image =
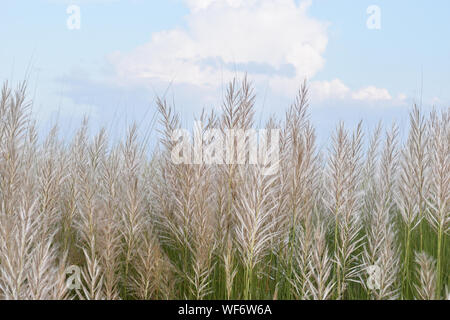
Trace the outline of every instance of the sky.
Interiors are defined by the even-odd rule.
[[[157,96],[167,98],[180,113],[185,127],[190,127],[203,108],[219,109],[226,86],[233,78],[241,79],[246,74],[252,83],[256,97],[256,120],[261,125],[272,114],[281,119],[295,97],[302,82],[307,79],[310,92],[310,114],[317,131],[321,145],[326,145],[331,132],[342,119],[351,128],[362,118],[365,128],[373,128],[380,119],[388,128],[393,120],[406,129],[408,111],[415,102],[425,110],[450,107],[450,0],[423,1],[415,0],[306,0],[167,0],[161,1],[121,0],[2,0],[0,6],[0,80],[15,84],[26,78],[35,116],[43,131],[58,121],[64,134],[69,133],[79,125],[84,115],[88,115],[95,127],[106,126],[113,135],[120,136],[128,123],[135,120],[143,128],[151,126],[156,111],[155,100]]]

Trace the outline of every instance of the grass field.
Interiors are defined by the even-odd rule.
[[[303,86],[283,119],[270,119],[264,127],[268,129],[280,128],[278,168],[275,174],[262,175],[265,164],[251,164],[247,157],[242,164],[175,164],[171,153],[177,142],[172,139],[172,132],[180,127],[181,122],[173,106],[158,99],[159,129],[151,138],[160,142],[156,150],[148,150],[145,137],[139,137],[137,125],[132,125],[122,141],[110,141],[105,130],[89,133],[89,122],[84,120],[71,143],[65,143],[55,127],[47,137],[39,137],[31,113],[25,84],[13,90],[5,83],[0,99],[0,298],[7,299],[447,299],[449,295],[450,243],[449,239],[450,215],[450,111],[425,111],[415,106],[411,108],[408,140],[400,141],[396,124],[379,125],[373,132],[365,133],[361,124],[352,131],[338,122],[326,152],[319,152],[316,147],[314,127],[310,121],[307,84]],[[220,114],[204,113],[200,130],[202,142],[207,145],[213,142],[204,132],[212,128],[222,132],[233,129],[247,130],[254,127],[254,95],[250,84],[245,80],[230,83]]]

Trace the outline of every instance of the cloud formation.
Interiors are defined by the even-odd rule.
[[[273,93],[288,97],[294,96],[304,79],[313,79],[310,83],[312,96],[318,100],[348,100],[364,102],[384,102],[393,100],[387,89],[370,86],[353,91],[339,79],[328,81],[314,81],[314,77],[325,65],[324,54],[328,43],[327,22],[321,21],[307,15],[312,0],[303,1],[297,4],[294,0],[184,0],[190,11],[186,18],[186,27],[152,33],[150,41],[129,52],[115,52],[108,57],[115,70],[119,82],[130,84],[136,83],[141,84],[167,83],[192,86],[207,89],[216,88],[236,77],[241,77],[246,73],[256,86],[269,88]]]
[[[315,99],[321,100],[332,99],[343,99],[347,98],[349,93],[350,93],[350,89],[339,79],[335,79],[331,81],[313,81],[310,85],[310,89],[311,93]]]
[[[335,79],[330,81],[310,81],[310,91],[312,100],[317,102],[330,101],[336,101],[356,103],[363,103],[370,106],[378,105],[389,106],[404,106],[408,103],[408,98],[405,94],[401,93],[394,97],[391,94],[387,89],[374,86],[369,86],[354,90],[345,85],[343,81],[339,79]]]
[[[186,0],[191,12],[186,18],[187,27],[163,31],[152,34],[150,41],[128,53],[116,52],[109,57],[120,78],[130,80],[158,80],[202,86],[214,86],[246,72],[254,82],[267,81],[274,90],[291,92],[296,90],[303,79],[313,77],[325,64],[323,56],[328,42],[326,24],[307,15],[307,10],[311,2],[307,1],[297,4],[292,0]]]
[[[369,86],[353,93],[352,98],[356,100],[368,100],[372,101],[385,100],[392,100],[392,96],[390,94],[387,89],[383,89],[377,88],[373,86]]]

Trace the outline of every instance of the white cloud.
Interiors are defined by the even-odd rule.
[[[350,90],[340,79],[335,79],[331,81],[313,81],[310,85],[310,89],[313,99],[323,100],[332,99],[343,99],[347,98],[348,94],[349,94]]]
[[[375,101],[392,100],[392,97],[387,89],[377,88],[373,86],[370,86],[355,92],[351,95],[354,100]]]
[[[341,79],[335,79],[331,81],[312,81],[310,84],[310,90],[312,99],[316,101],[335,100],[349,101],[366,102],[370,103],[375,102],[385,102],[390,101],[394,105],[403,105],[408,97],[404,94],[399,94],[395,100],[386,88],[378,88],[374,86],[370,86],[354,91],[345,85]]]
[[[400,93],[399,95],[398,93],[397,100],[402,101],[406,100],[407,99],[407,95],[403,93]]]
[[[439,104],[441,103],[441,99],[440,99],[437,97],[433,97],[431,100],[431,104],[434,105]]]
[[[310,1],[305,1],[297,5],[294,0],[186,0],[191,11],[186,18],[187,28],[162,31],[153,34],[149,42],[128,53],[116,52],[109,57],[122,81],[150,81],[155,80],[204,86],[217,86],[235,76],[240,76],[247,71],[250,79],[256,83],[261,82],[269,83],[270,87],[276,91],[293,95],[305,77],[312,78],[324,65],[324,53],[328,42],[326,24],[308,16],[307,11]]]
[[[190,10],[186,20],[186,28],[179,28],[153,33],[150,41],[127,53],[117,52],[110,55],[109,59],[116,71],[119,81],[126,84],[167,83],[192,85],[210,93],[236,76],[241,77],[247,72],[250,80],[260,88],[268,86],[274,93],[292,98],[305,78],[312,79],[325,65],[324,55],[328,43],[327,23],[318,20],[308,16],[308,9],[311,4],[310,0],[304,1],[298,4],[293,0],[184,0]],[[406,96],[400,95],[394,100],[387,89],[370,86],[357,90],[351,90],[340,78],[329,81],[310,81],[310,89],[312,100],[322,101],[329,100],[377,103],[389,101],[393,104],[405,103]]]

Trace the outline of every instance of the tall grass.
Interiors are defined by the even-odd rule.
[[[237,147],[240,142],[232,140],[221,150],[208,149],[215,141],[209,130],[214,129],[226,135],[233,129],[244,130],[254,128],[255,98],[251,85],[245,77],[242,82],[234,81],[227,87],[221,113],[202,113],[195,128],[197,140],[206,147],[204,155],[214,157],[218,151],[231,150],[231,156],[241,160],[238,164],[224,163],[205,164],[191,149],[183,149],[183,157],[192,154],[195,164],[175,164],[170,155],[177,141],[172,140],[172,132],[181,127],[181,121],[173,106],[163,100],[156,101],[160,119],[160,131],[153,137],[161,142],[153,152],[138,135],[139,127],[132,125],[123,141],[108,141],[108,133],[103,129],[96,134],[89,132],[89,121],[85,119],[70,144],[64,143],[55,126],[46,137],[37,137],[24,82],[14,90],[5,82],[0,96],[0,299],[11,299],[442,299],[448,295],[450,258],[449,232],[450,110],[425,114],[417,105],[411,110],[408,139],[403,143],[399,138],[399,128],[394,124],[386,129],[380,124],[371,132],[365,133],[361,122],[353,131],[340,122],[334,131],[328,151],[319,152],[316,146],[316,134],[309,117],[308,89],[305,82],[283,119],[269,118],[264,129],[280,129],[278,172],[264,176],[265,164],[251,164],[250,156]],[[66,286],[74,266],[80,270],[79,287]],[[255,142],[248,135],[243,142],[244,147]]]

